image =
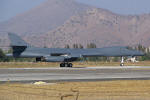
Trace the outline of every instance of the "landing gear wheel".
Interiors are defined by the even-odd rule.
[[[62,63],[61,62],[60,67],[72,67],[74,65],[71,63]]]
[[[70,63],[69,62],[68,67],[72,67],[73,65],[74,64]]]
[[[66,68],[67,66],[68,68],[68,63],[64,63]]]
[[[61,63],[60,66],[61,67],[65,67],[65,63]]]
[[[124,66],[123,62],[122,64],[121,62],[120,66]]]

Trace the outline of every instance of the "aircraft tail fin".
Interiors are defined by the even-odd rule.
[[[8,37],[9,37],[11,43],[10,44],[11,48],[12,46],[13,52],[13,56],[15,57],[19,57],[20,54],[24,51],[25,51],[25,49],[29,46],[31,46],[29,44],[25,42],[25,41],[15,34],[13,33],[8,33]]]
[[[8,33],[8,36],[11,42],[11,44],[9,45],[14,46],[27,46],[25,47],[29,46],[31,46],[22,39],[20,37],[13,33]]]

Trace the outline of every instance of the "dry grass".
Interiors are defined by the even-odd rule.
[[[1,62],[0,64],[0,68],[31,68],[32,66],[32,68],[36,67],[34,68],[43,67],[59,67],[59,64],[61,63],[50,63],[42,62],[38,63],[30,62]],[[118,66],[121,64],[118,62],[74,62],[73,65],[74,63],[74,67],[87,67],[91,66],[89,67],[102,66]],[[150,66],[150,61],[143,61],[145,62],[131,63],[125,63],[125,65],[130,66]]]
[[[0,100],[150,100],[150,82],[149,80],[145,80],[143,81],[114,81],[94,82],[81,82],[65,83],[49,84],[43,85],[23,84],[8,84],[10,83],[0,85]]]

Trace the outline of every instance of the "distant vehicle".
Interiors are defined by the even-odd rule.
[[[36,61],[47,62],[61,62],[60,67],[71,67],[74,65],[70,62],[76,61],[78,58],[89,57],[122,57],[120,66],[121,65],[122,67],[124,64],[124,57],[127,56],[133,56],[131,57],[139,56],[143,56],[144,54],[143,52],[135,50],[130,50],[126,48],[128,47],[111,47],[99,48],[81,49],[76,49],[58,48],[42,48],[34,47],[27,43],[18,36],[12,33],[8,33],[9,39],[10,37],[11,44],[12,45],[10,45],[14,53],[5,55],[9,57],[20,58],[36,58]]]

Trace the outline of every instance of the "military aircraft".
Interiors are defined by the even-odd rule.
[[[121,66],[125,65],[124,64],[124,57],[127,56],[133,56],[131,57],[139,56],[143,56],[144,54],[144,53],[140,51],[127,49],[127,47],[111,47],[99,48],[81,49],[76,49],[58,48],[40,48],[32,46],[24,41],[24,40],[20,38],[20,37],[13,33],[8,33],[9,38],[11,42],[11,44],[10,45],[13,51],[12,54],[7,54],[6,56],[10,57],[19,58],[36,58],[36,61],[53,62],[61,62],[60,67],[71,67],[74,65],[70,62],[76,61],[78,58],[89,57],[120,57],[122,58],[121,62]]]

